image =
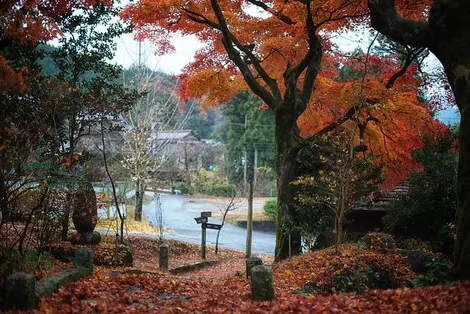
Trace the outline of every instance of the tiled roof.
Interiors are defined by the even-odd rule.
[[[177,140],[182,139],[186,137],[191,135],[197,138],[197,134],[196,136],[191,130],[180,130],[178,131],[162,132],[158,132],[156,136],[156,140]]]

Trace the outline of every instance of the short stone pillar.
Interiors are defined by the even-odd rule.
[[[94,258],[94,254],[93,249],[84,247],[80,248],[75,252],[74,263],[77,267],[93,269]]]
[[[101,236],[98,232],[94,231],[98,218],[97,211],[97,207],[96,194],[91,183],[89,182],[83,182],[79,188],[72,194],[72,208],[73,212],[72,219],[74,226],[78,233],[71,237],[71,244],[96,245],[101,241]]]
[[[249,278],[251,274],[251,271],[253,267],[259,265],[263,265],[263,261],[258,257],[253,257],[253,256],[246,259],[246,278]]]
[[[7,310],[11,310],[16,309],[21,310],[25,310],[34,308],[36,304],[36,298],[35,294],[36,286],[36,280],[34,276],[35,275],[18,272],[11,275],[5,280],[4,287],[5,296],[4,303],[4,308]]]
[[[169,248],[168,244],[164,243],[159,247],[159,269],[166,272],[167,270],[168,272],[169,256]]]
[[[264,301],[273,300],[275,296],[273,280],[272,271],[270,267],[265,265],[259,265],[253,267],[251,271],[251,291],[253,300],[257,300]]]

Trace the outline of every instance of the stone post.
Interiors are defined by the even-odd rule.
[[[75,253],[74,262],[77,267],[92,269],[93,269],[94,258],[94,254],[93,249],[84,247],[80,247]]]
[[[168,244],[164,243],[165,244],[160,245],[159,250],[159,266],[160,270],[165,271],[165,272],[168,271],[169,255],[169,248]]]
[[[36,281],[34,275],[20,272],[11,274],[5,281],[4,286],[5,299],[4,300],[4,308],[8,310],[12,310],[16,309],[21,310],[25,310],[34,308],[36,304],[36,298],[35,294],[36,286]]]
[[[249,278],[251,274],[251,271],[253,267],[259,265],[263,265],[261,258],[257,257],[250,257],[246,259],[246,278]]]
[[[271,268],[265,265],[259,265],[253,267],[251,271],[251,285],[252,299],[257,300],[264,301],[273,300],[275,296],[273,280]]]

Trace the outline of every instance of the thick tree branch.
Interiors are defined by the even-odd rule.
[[[303,66],[302,61],[306,64],[307,68],[302,88],[302,94],[301,96],[305,107],[310,100],[313,89],[313,85],[317,75],[319,73],[322,56],[322,46],[316,34],[316,29],[311,12],[310,1],[307,1],[307,18],[306,23],[308,35],[309,43],[309,50],[307,54],[305,59],[301,61],[300,67],[297,70],[296,77],[298,78],[301,72]]]
[[[257,95],[269,106],[273,109],[277,107],[281,98],[281,94],[275,80],[267,75],[256,57],[247,47],[242,45],[234,35],[229,30],[226,21],[218,4],[217,0],[211,0],[211,4],[218,21],[223,37],[223,44],[227,52],[230,59],[235,63],[242,73],[251,90]],[[260,85],[249,68],[247,63],[240,54],[239,50],[246,54],[252,61],[258,73],[267,84],[271,91],[270,92]],[[235,45],[238,49],[238,50],[233,46]]]
[[[430,42],[430,37],[431,37],[428,23],[411,20],[403,18],[397,11],[395,5],[395,0],[368,0],[372,27],[392,40],[404,45],[408,45],[416,47],[428,47]]]
[[[283,14],[282,13],[281,11],[274,11],[267,5],[263,2],[258,0],[246,0],[250,3],[279,18],[281,21],[289,25],[292,25],[296,23],[290,18],[290,17]]]
[[[297,106],[296,110],[299,115],[304,111],[311,97],[314,82],[319,71],[322,55],[322,46],[316,34],[316,30],[311,11],[310,0],[307,0],[306,7],[307,11],[306,24],[308,36],[308,40],[309,48],[304,58],[294,67],[290,67],[285,71],[284,76],[286,87],[286,95],[292,95],[297,93],[297,83],[301,74],[306,71],[301,92],[300,93],[301,101],[297,101],[295,105]]]

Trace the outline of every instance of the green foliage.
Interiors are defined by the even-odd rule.
[[[173,190],[177,190],[181,191],[182,194],[191,194],[192,192],[191,186],[187,184],[184,182],[175,182],[173,185]]]
[[[295,198],[296,217],[301,233],[317,235],[327,230],[332,230],[340,204],[339,199],[345,199],[346,211],[356,201],[376,190],[378,185],[382,180],[382,169],[374,164],[370,156],[351,156],[348,148],[342,147],[341,135],[334,135],[326,139],[319,139],[310,146],[301,150],[298,157],[299,169],[298,178],[292,183],[298,191]],[[343,186],[348,186],[348,195],[340,195]]]
[[[438,258],[433,258],[425,263],[425,271],[417,276],[417,277],[411,280],[414,287],[418,287],[431,286],[446,283],[452,280],[452,268],[450,263]]]
[[[372,232],[374,233],[369,233],[363,237],[360,241],[362,245],[368,249],[379,252],[383,253],[393,251],[396,249],[396,244],[394,239],[392,235],[376,232]]]
[[[274,120],[274,116],[271,110],[260,110],[261,102],[250,93],[245,91],[239,93],[231,99],[231,101],[221,107],[224,118],[223,122],[219,125],[214,135],[219,140],[224,143],[227,149],[225,156],[226,171],[229,181],[235,184],[239,184],[243,181],[244,171],[244,154],[245,150],[252,155],[255,148],[258,153],[258,167],[268,167],[272,169],[275,167]]]
[[[207,139],[211,138],[214,131],[217,117],[218,114],[216,110],[210,108],[202,110],[197,102],[194,109],[193,114],[189,122],[188,127],[200,137],[200,138]]]
[[[453,238],[452,225],[454,221],[456,206],[456,176],[457,154],[451,150],[454,140],[451,135],[436,140],[426,139],[424,147],[413,152],[414,159],[422,165],[424,171],[412,174],[408,181],[409,187],[408,193],[400,196],[392,205],[391,209],[383,220],[387,231],[402,238],[414,238],[424,241],[433,241],[435,248],[447,254],[451,254]]]
[[[116,20],[117,12],[104,5],[100,4],[79,14],[59,17],[58,22],[62,30],[66,35],[59,38],[59,46],[53,49],[44,45],[42,52],[44,56],[42,63],[47,65],[48,79],[56,84],[55,88],[51,89],[50,96],[55,107],[53,135],[56,142],[53,153],[73,153],[80,138],[90,132],[90,128],[98,128],[101,120],[116,117],[119,112],[129,106],[136,96],[122,87],[121,81],[122,67],[108,63],[114,56],[116,45],[113,39],[131,30]]]
[[[267,200],[264,204],[263,208],[265,215],[275,220],[277,216],[277,200],[273,199],[274,200]]]
[[[192,187],[194,192],[208,195],[217,196],[224,196],[229,197],[235,195],[236,191],[236,187],[232,184],[223,179],[220,178],[218,171],[209,171],[201,168],[192,183]]]
[[[50,269],[54,266],[55,262],[54,257],[50,254],[46,252],[39,252],[30,250],[26,250],[23,254],[16,250],[8,250],[0,246],[0,291],[4,281],[11,273],[18,271],[20,271],[32,273],[38,270],[42,271],[46,271]]]

